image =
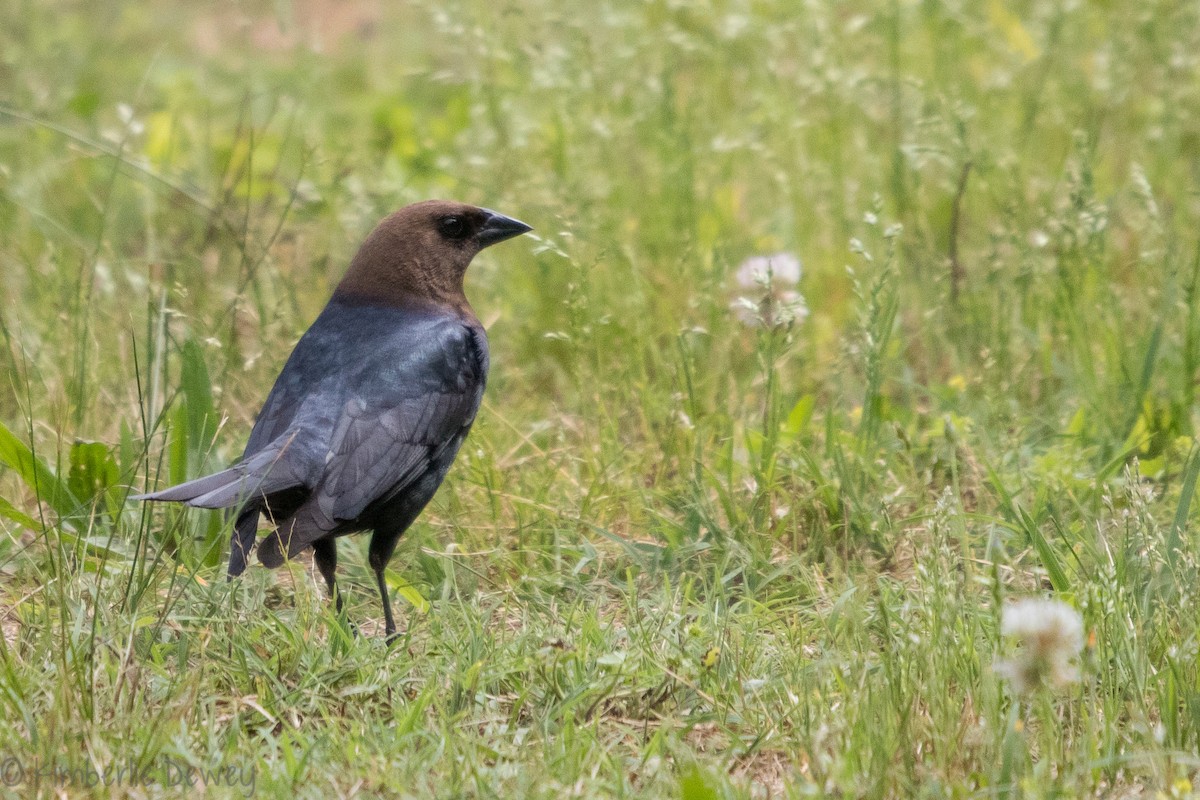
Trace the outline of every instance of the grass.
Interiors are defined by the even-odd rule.
[[[1189,797],[1200,767],[1196,386],[1200,354],[1200,5],[1181,3],[714,2],[710,3],[309,3],[99,4],[14,2],[0,8],[0,464],[0,780],[22,795],[160,796],[203,784],[211,796],[560,797]],[[477,202],[531,222],[536,234],[484,253],[469,275],[469,293],[492,338],[493,374],[480,418],[438,498],[401,544],[389,571],[405,633],[396,648],[384,647],[363,537],[341,540],[342,585],[359,638],[332,611],[308,562],[223,581],[227,528],[218,515],[127,503],[131,490],[191,477],[234,460],[273,378],[374,221],[400,205],[433,195]],[[993,668],[1014,650],[999,629],[1005,603],[1052,596],[1079,611],[1088,637],[1074,685],[1019,694]],[[802,259],[806,312],[789,316],[785,287],[736,280],[746,258],[784,252]]]

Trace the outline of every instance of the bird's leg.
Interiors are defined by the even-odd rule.
[[[385,576],[385,570],[393,552],[399,535],[391,535],[390,531],[381,531],[377,529],[372,538],[369,550],[368,561],[375,573],[385,616],[385,634],[388,645],[393,644],[396,639],[396,629]]]
[[[344,607],[343,600],[337,588],[335,580],[335,574],[337,563],[337,555],[336,542],[333,538],[319,539],[313,543],[314,560],[327,585],[330,596],[334,602],[336,611],[341,614]]]
[[[375,570],[379,590],[385,616],[385,634],[386,640],[389,645],[393,643],[396,639],[396,630],[385,577],[385,565],[379,565]]]

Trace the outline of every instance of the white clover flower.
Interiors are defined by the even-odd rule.
[[[802,271],[801,261],[793,253],[782,252],[769,255],[749,257],[740,264],[735,274],[735,279],[738,286],[745,289],[763,285],[769,282],[793,286],[799,283]]]
[[[1084,631],[1082,617],[1073,607],[1060,601],[1036,599],[1023,599],[1007,605],[1002,612],[1001,633],[1016,640],[1018,647],[1012,658],[1000,661],[996,665],[996,671],[1010,682],[1017,692],[1023,693],[1039,686],[1062,687],[1079,680],[1079,671],[1076,663],[1084,644]]]
[[[762,293],[757,296],[740,295],[730,303],[730,308],[736,318],[747,327],[774,327],[801,322],[808,316],[808,307],[802,294],[794,288],[799,282],[802,272],[801,261],[793,254],[782,252],[771,255],[750,257],[741,263],[735,273],[735,282],[741,291],[757,289]]]

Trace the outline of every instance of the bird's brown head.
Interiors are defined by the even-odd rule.
[[[431,200],[404,207],[382,220],[362,244],[335,292],[334,297],[378,304],[404,306],[436,305],[470,313],[463,289],[464,274],[474,256],[483,248],[532,230],[529,225],[490,210],[456,202]]]

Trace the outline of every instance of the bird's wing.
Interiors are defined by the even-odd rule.
[[[376,416],[362,410],[349,412],[344,419],[344,427],[333,451],[326,478],[315,497],[324,515],[339,522],[356,520],[373,504],[386,501],[401,493],[417,478],[425,474],[441,452],[473,419],[477,403],[468,393],[437,392],[414,402],[407,402]]]
[[[347,403],[330,440],[324,477],[313,495],[326,517],[339,522],[356,520],[372,504],[392,498],[427,471],[434,457],[472,422],[481,400],[486,373],[486,354],[480,352],[475,332],[458,324],[443,327],[436,336],[430,337],[404,366],[398,381],[377,398],[352,398]]]
[[[342,331],[332,327],[323,317],[319,317],[300,340],[282,369],[260,411],[247,441],[243,459],[247,459],[260,450],[265,448],[289,431],[306,407],[310,408],[316,396],[336,395],[336,388],[327,379],[339,365],[337,351],[342,348],[345,336]]]
[[[439,457],[472,424],[481,399],[486,378],[487,354],[482,334],[455,322],[425,333],[395,366],[379,375],[375,385],[348,398],[330,437],[323,477],[311,493],[308,510],[319,523],[301,528],[284,525],[260,545],[259,553],[265,564],[281,557],[284,550],[291,556],[333,528],[357,520],[374,505],[393,499],[439,464]]]

